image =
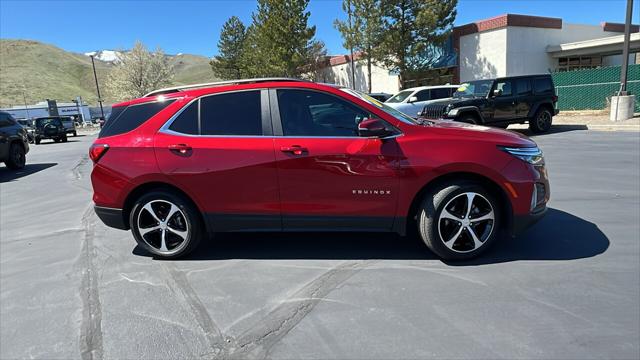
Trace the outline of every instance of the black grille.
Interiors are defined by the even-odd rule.
[[[443,118],[447,105],[436,104],[432,104],[430,105],[426,105],[418,116],[429,119],[438,119]]]

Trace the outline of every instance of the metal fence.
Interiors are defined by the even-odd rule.
[[[608,108],[610,101],[610,97],[618,92],[620,84],[620,66],[615,66],[595,69],[587,69],[553,73],[552,76],[556,87],[556,91],[559,98],[557,106],[561,110],[600,110]],[[635,112],[640,112],[640,64],[629,65],[627,91],[636,96],[636,101]]]

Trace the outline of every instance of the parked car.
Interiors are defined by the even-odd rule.
[[[378,93],[369,93],[368,95],[373,98],[381,102],[385,102],[386,101],[393,96],[391,95],[393,94],[383,93],[385,92],[382,92]]]
[[[451,97],[459,86],[457,85],[445,85],[441,86],[424,86],[411,88],[401,91],[386,101],[385,104],[414,118],[418,118],[418,113],[429,103],[435,100]]]
[[[68,116],[61,116],[60,119],[64,127],[67,134],[72,134],[74,137],[77,136],[76,124],[76,120],[74,117]]]
[[[26,163],[26,155],[29,150],[29,144],[27,138],[27,132],[24,127],[17,122],[8,112],[0,112],[0,162],[4,162],[7,167],[11,169],[20,169],[24,167]]]
[[[94,164],[91,176],[96,214],[108,226],[131,230],[139,245],[158,258],[176,258],[191,252],[203,238],[215,232],[258,231],[374,231],[406,234],[409,228],[415,228],[428,247],[444,259],[464,259],[477,256],[498,239],[503,229],[514,235],[544,216],[549,195],[549,183],[542,153],[533,141],[518,133],[448,121],[418,121],[364,94],[346,88],[288,79],[253,79],[226,83],[156,90],[142,98],[114,105],[113,112],[88,152]]]
[[[65,128],[60,117],[54,117],[43,117],[35,119],[35,129],[34,133],[35,139],[35,144],[38,145],[42,140],[47,139],[51,139],[55,142],[67,142],[67,133]]]
[[[487,80],[471,81],[461,85],[451,98],[435,102],[425,106],[419,115],[424,118],[431,119],[444,118],[469,123],[495,126],[505,128],[510,124],[528,122],[532,132],[539,133],[547,132],[551,128],[553,116],[559,114],[556,105],[558,99],[552,79],[549,74],[509,77]]]
[[[27,132],[28,142],[33,144],[35,139],[34,134],[34,120],[30,119],[22,118],[20,119],[16,119],[16,120],[19,124],[23,126]]]

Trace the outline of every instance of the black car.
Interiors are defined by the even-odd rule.
[[[531,130],[536,133],[546,132],[550,129],[553,116],[559,114],[555,106],[558,99],[552,79],[549,74],[543,75],[534,75],[498,78],[498,79],[470,81],[461,85],[451,98],[433,102],[425,106],[422,111],[418,114],[420,118],[429,119],[449,119],[462,122],[495,126],[505,128],[510,124],[528,122]]]
[[[384,93],[385,92],[381,92],[379,93],[369,93],[368,95],[377,100],[381,102],[385,102],[387,100],[392,97],[392,94]]]
[[[20,169],[24,167],[26,162],[26,154],[29,150],[29,144],[27,138],[27,132],[24,127],[17,122],[15,120],[9,113],[4,112],[0,112],[0,162],[4,162],[7,167],[11,169]]]
[[[35,125],[34,129],[35,143],[37,145],[44,139],[51,139],[57,142],[67,142],[67,133],[65,128],[60,117],[43,117],[35,119]]]

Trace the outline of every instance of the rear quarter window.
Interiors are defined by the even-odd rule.
[[[543,78],[536,78],[533,80],[534,86],[534,92],[538,94],[551,93],[553,93],[553,84],[551,80],[551,78],[547,77]]]
[[[104,137],[118,135],[134,130],[173,102],[175,100],[169,100],[167,101],[146,103],[124,107],[114,107],[109,117],[106,121],[98,137]]]

